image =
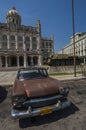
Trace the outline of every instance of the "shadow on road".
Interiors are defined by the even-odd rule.
[[[2,102],[6,99],[8,91],[7,93],[7,91],[4,87],[0,86],[0,104]]]
[[[74,112],[79,111],[79,110],[72,102],[71,106],[62,110],[60,110],[51,114],[43,116],[39,116],[31,118],[23,118],[19,119],[19,124],[20,128],[23,128],[21,129],[34,126],[36,126],[48,124],[52,122],[54,122],[63,118],[65,118],[70,115],[76,113]]]

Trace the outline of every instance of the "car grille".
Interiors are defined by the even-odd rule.
[[[28,106],[32,106],[30,107],[36,108],[50,105],[57,103],[58,101],[59,100],[63,98],[62,95],[54,95],[56,96],[51,96],[39,98],[30,99],[24,102],[23,105]]]

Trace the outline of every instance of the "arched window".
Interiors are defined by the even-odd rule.
[[[17,56],[15,55],[11,55],[9,56],[8,57],[8,66],[10,67],[17,66]]]
[[[7,49],[7,35],[3,35],[2,38],[2,49]]]
[[[2,38],[2,40],[7,41],[7,35],[3,35]]]

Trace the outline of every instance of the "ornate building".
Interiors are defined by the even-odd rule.
[[[82,61],[85,65],[86,63],[86,32],[77,32],[75,35],[75,55],[79,57],[81,60],[82,58]],[[70,39],[70,43],[62,49],[59,53],[60,54],[68,54],[70,56],[74,56],[74,48],[73,39],[73,35]]]
[[[16,10],[14,6],[11,10],[9,10],[6,16],[6,23],[0,23],[0,67],[11,67],[15,66],[17,67],[24,66],[24,67],[32,65],[42,65],[47,59],[50,56],[54,53],[54,41],[53,36],[49,38],[43,38],[41,35],[41,25],[40,20],[37,20],[36,25],[36,27],[22,25],[21,22],[21,17],[17,11]]]

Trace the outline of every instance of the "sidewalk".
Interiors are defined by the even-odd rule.
[[[8,71],[6,72],[0,72],[0,86],[12,86],[16,77],[17,73],[17,71]],[[75,78],[74,75],[62,75],[54,76],[50,76],[53,78],[58,79],[62,81],[67,80],[74,80],[86,78],[86,77],[85,77],[80,74],[78,74]]]
[[[77,74],[75,78],[73,74],[69,75],[68,73],[68,75],[64,75],[52,76],[51,77],[62,81],[67,80],[76,80],[86,78],[85,76],[82,76],[82,74]]]
[[[17,74],[17,71],[5,71],[7,72],[3,71],[1,72],[0,70],[0,86],[8,86],[13,85],[15,79]]]

